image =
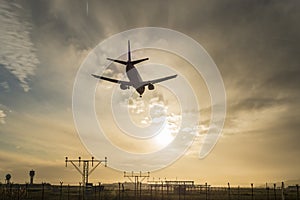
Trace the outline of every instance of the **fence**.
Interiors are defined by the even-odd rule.
[[[159,184],[151,185],[145,184],[137,190],[126,189],[126,187],[110,186],[105,186],[100,185],[87,187],[64,185],[52,185],[44,183],[35,185],[23,184],[4,184],[0,185],[0,199],[3,200],[138,200],[142,199],[143,200],[300,200],[299,195],[299,187],[298,185],[286,187],[282,184],[279,188],[275,184],[270,187],[259,187],[255,188],[252,183],[249,187],[230,187],[229,183],[227,187],[213,187],[209,185],[191,185],[193,186]]]

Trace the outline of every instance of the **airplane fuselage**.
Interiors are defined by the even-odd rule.
[[[132,84],[132,85],[140,95],[140,96],[144,93],[145,89],[144,85],[143,84],[142,85],[143,81],[139,73],[138,72],[138,71],[134,66],[133,64],[129,63],[126,66],[126,73],[128,78]]]

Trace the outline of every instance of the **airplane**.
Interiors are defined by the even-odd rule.
[[[149,58],[145,58],[136,60],[131,60],[130,42],[128,39],[128,60],[126,61],[108,58],[106,59],[126,66],[126,74],[129,80],[130,81],[126,81],[118,80],[106,77],[93,74],[92,75],[93,77],[107,81],[114,83],[120,84],[120,88],[123,90],[129,89],[131,85],[131,87],[135,88],[135,89],[140,96],[141,98],[145,91],[145,87],[147,86],[149,90],[154,90],[154,84],[171,79],[176,78],[178,74],[157,79],[145,81],[143,81],[140,75],[134,65],[140,63],[144,61],[149,60]]]

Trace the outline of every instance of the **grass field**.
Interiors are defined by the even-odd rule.
[[[295,187],[288,187],[283,190],[279,187],[273,188],[262,188],[230,187],[232,188],[224,187],[214,187],[199,185],[195,185],[191,187],[179,186],[170,186],[154,185],[150,186],[146,184],[143,185],[142,190],[135,190],[129,187],[118,187],[118,184],[112,185],[84,187],[76,186],[70,186],[43,184],[28,185],[24,184],[9,184],[11,185],[2,184],[0,187],[0,199],[3,200],[133,200],[137,199],[148,200],[279,200],[283,199],[288,200],[299,200],[299,188]]]

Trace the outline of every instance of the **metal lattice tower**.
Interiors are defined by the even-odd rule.
[[[150,172],[148,172],[145,174],[144,174],[141,172],[133,173],[135,172],[130,172],[128,173],[124,172],[124,177],[127,177],[133,184],[134,182],[135,188],[135,199],[137,199],[138,194],[138,190],[140,194],[140,200],[141,198],[141,185],[142,181],[146,178],[149,178],[150,176]],[[131,179],[134,178],[134,181]],[[140,184],[140,189],[139,187]]]
[[[106,156],[104,160],[95,160],[93,156],[92,159],[82,160],[80,156],[77,160],[69,160],[68,157],[66,157],[65,162],[67,168],[67,164],[69,161],[82,176],[82,182],[83,186],[87,186],[88,182],[88,178],[95,169],[103,162],[105,163],[105,168],[107,165],[107,158]],[[82,164],[82,171],[80,168],[81,162]],[[90,171],[89,168],[91,164],[92,169]],[[74,163],[78,163],[78,167],[76,164]],[[94,167],[94,163],[96,164]]]

